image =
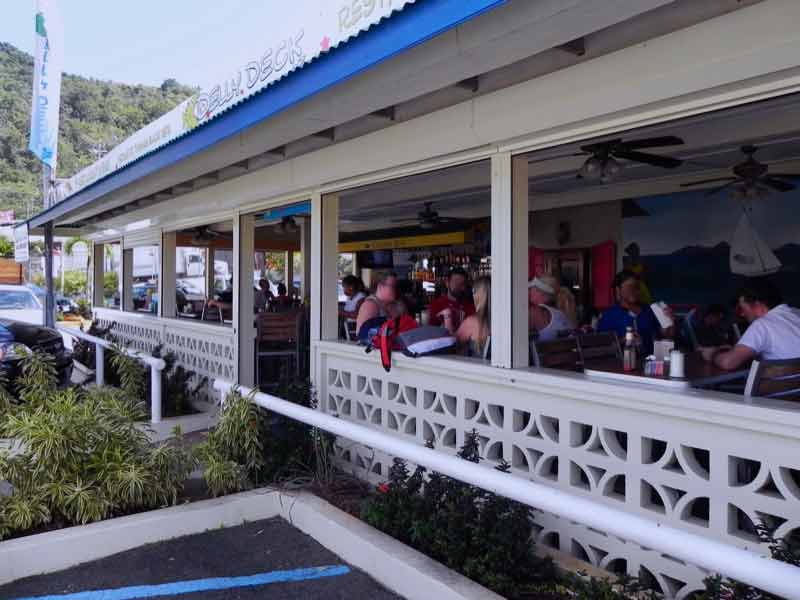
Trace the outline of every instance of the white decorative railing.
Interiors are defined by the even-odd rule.
[[[95,320],[104,327],[114,323],[112,334],[129,347],[149,353],[158,346],[162,346],[164,353],[171,352],[175,354],[177,363],[195,374],[195,383],[205,376],[210,381],[219,378],[225,380],[234,380],[236,373],[236,337],[231,327],[187,320],[159,318],[147,315],[107,309],[95,309]]]
[[[431,439],[439,451],[453,454],[462,445],[465,433],[475,428],[479,435],[486,467],[507,460],[517,478],[542,483],[675,529],[766,554],[753,531],[761,521],[775,528],[779,538],[800,527],[800,405],[776,401],[755,401],[711,392],[662,390],[654,387],[595,382],[580,374],[496,369],[468,359],[433,357],[415,360],[398,355],[390,373],[385,373],[375,355],[365,355],[362,348],[340,343],[322,342],[314,346],[315,381],[321,410],[420,445]],[[549,512],[537,513],[537,542],[571,553],[601,568],[652,577],[667,597],[681,599],[702,588],[707,572],[692,562],[658,550],[659,544],[641,546],[607,528],[589,527]],[[378,449],[340,440],[339,459],[362,475],[376,481],[387,477],[392,458]]]
[[[151,372],[151,423],[159,423],[162,419],[162,379],[161,374],[166,366],[164,360],[152,356],[140,351],[127,348],[119,348],[120,351],[139,360],[150,368]],[[106,340],[88,334],[78,329],[60,326],[56,328],[61,332],[93,344],[95,348],[95,379],[97,385],[102,386],[105,382],[105,350],[113,348],[113,344]]]
[[[696,534],[690,533],[629,513],[624,508],[606,506],[595,499],[585,498],[544,485],[518,479],[495,470],[487,470],[473,463],[455,458],[372,428],[328,415],[281,399],[227,382],[217,380],[214,386],[223,396],[236,388],[259,406],[335,434],[404,458],[454,478],[489,490],[567,519],[581,522],[586,525],[658,550],[680,559],[686,560],[787,598],[800,598],[800,568]]]

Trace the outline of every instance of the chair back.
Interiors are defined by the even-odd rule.
[[[620,344],[616,332],[605,332],[585,334],[581,334],[577,336],[577,340],[581,362],[585,363],[587,360],[613,358],[622,359],[622,353]]]
[[[578,371],[581,367],[580,355],[577,337],[568,337],[542,342],[531,341],[532,362],[533,366],[539,367]]]
[[[257,334],[257,340],[260,342],[293,342],[299,340],[299,332],[301,311],[290,311],[292,312],[272,313],[261,313],[256,316]]]
[[[343,322],[343,328],[346,341],[357,341],[358,338],[356,328],[357,323],[356,319],[350,318],[344,318],[342,324]]]
[[[790,400],[800,400],[800,358],[784,360],[757,360],[752,363],[745,388],[745,396],[750,396],[785,399]]]

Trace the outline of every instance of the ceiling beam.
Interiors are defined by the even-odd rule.
[[[396,106],[390,106],[370,113],[370,116],[372,116],[384,119],[391,121],[396,121]]]
[[[477,93],[480,88],[480,81],[479,76],[475,76],[467,79],[462,80],[455,84],[456,87],[467,90],[473,93]]]
[[[586,53],[585,37],[579,37],[564,44],[557,47],[558,49],[573,55],[580,57],[584,56]]]
[[[332,127],[315,133],[310,136],[310,137],[323,139],[331,142],[335,142],[335,127]]]
[[[178,184],[172,188],[173,193],[178,194],[182,194],[190,192],[194,190],[194,186],[192,181],[183,182]]]

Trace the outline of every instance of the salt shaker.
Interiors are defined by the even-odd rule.
[[[682,378],[685,376],[684,361],[685,363],[684,354],[679,350],[672,350],[670,353],[670,377],[675,378]]]

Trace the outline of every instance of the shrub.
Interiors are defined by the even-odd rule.
[[[59,290],[65,295],[70,297],[86,293],[88,286],[87,274],[83,271],[75,270],[64,272],[64,282],[63,289]],[[61,279],[59,277],[56,281],[58,286],[60,286]]]
[[[380,486],[376,495],[365,504],[362,515],[366,522],[425,553],[433,558],[507,597],[516,597],[535,591],[537,587],[556,578],[552,561],[538,558],[533,552],[531,508],[519,503],[435,472],[428,475],[423,467],[418,467],[410,475],[404,460],[395,459],[390,470],[388,483]],[[477,432],[469,433],[458,454],[460,458],[476,463],[480,461]],[[505,473],[509,470],[508,464],[501,463],[497,468]]]
[[[201,461],[205,464],[204,478],[211,493],[216,496],[271,482],[291,480],[292,484],[324,485],[330,482],[334,472],[332,458],[333,436],[302,423],[265,410],[253,403],[251,399],[234,390],[227,397],[222,407],[218,424],[198,450]],[[309,407],[314,407],[314,399],[309,382],[283,384],[278,394],[289,401]]]
[[[186,369],[177,363],[177,355],[173,352],[163,353],[163,346],[158,346],[152,351],[153,356],[164,360],[166,365],[162,373],[162,397],[163,403],[162,408],[163,416],[175,416],[192,413],[191,400],[199,395],[203,388],[208,385],[208,377],[198,377],[196,383],[192,383],[192,379],[197,376],[194,372]]]
[[[0,536],[27,532],[51,523],[56,526],[87,523],[114,516],[175,503],[185,480],[198,463],[193,455],[179,444],[152,447],[147,434],[136,424],[144,415],[143,405],[118,389],[103,387],[57,389],[47,357],[34,353],[25,359],[19,386],[21,403],[7,412],[4,434],[15,438],[22,443],[22,452],[11,457],[8,452],[0,453],[0,480],[6,480],[13,486],[11,495],[0,500]]]

